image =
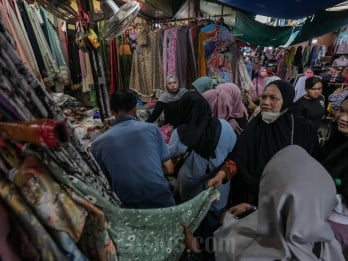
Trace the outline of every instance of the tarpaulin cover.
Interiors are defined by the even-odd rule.
[[[223,3],[230,6],[236,7],[244,11],[255,14],[278,18],[300,18],[312,15],[320,11],[324,11],[326,8],[331,7],[337,4],[344,2],[343,0],[285,0],[245,0],[218,0],[219,3]]]
[[[294,33],[299,32],[294,40],[291,44],[303,42],[327,33],[335,31],[348,24],[348,10],[345,11],[331,12],[323,11],[325,12],[320,12],[313,16],[308,18],[304,24],[304,25],[296,27],[277,27],[271,26],[255,21],[253,15],[240,12],[237,12],[235,24],[231,32],[241,41],[262,46],[278,46],[286,44],[290,37]]]

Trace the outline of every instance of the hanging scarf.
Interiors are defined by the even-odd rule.
[[[212,117],[212,113],[208,103],[197,91],[188,91],[179,102],[178,130],[178,134],[181,142],[190,148],[191,148],[198,154],[207,159],[211,157],[215,157],[215,151],[221,131],[221,124],[218,119]]]

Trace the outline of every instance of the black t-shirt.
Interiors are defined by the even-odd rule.
[[[320,126],[321,121],[323,118],[325,114],[325,104],[324,97],[320,96],[316,99],[308,99],[303,96],[292,105],[291,111],[296,115],[306,118],[311,121],[315,130],[318,130]]]
[[[157,101],[156,105],[153,111],[147,120],[147,122],[155,122],[162,112],[163,110],[164,116],[164,124],[168,123],[176,127],[178,123],[178,119],[179,115],[178,110],[179,100],[175,101],[166,103],[159,101]]]

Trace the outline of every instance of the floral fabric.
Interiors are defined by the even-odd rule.
[[[53,162],[48,162],[44,160],[50,171],[59,182],[70,187],[80,196],[88,199],[103,211],[108,222],[108,231],[117,248],[117,253],[120,260],[161,260],[165,261],[178,260],[184,249],[182,224],[187,224],[192,231],[194,231],[206,214],[212,201],[216,200],[218,193],[211,189],[204,191],[191,200],[177,206],[166,208],[141,210],[120,208],[111,204],[104,198],[97,193],[94,189],[75,177],[65,173]]]
[[[16,214],[18,220],[26,229],[33,244],[39,251],[40,256],[41,260],[49,261],[62,260],[67,260],[63,253],[50,235],[47,230],[40,222],[36,217],[32,210],[26,203],[16,188],[14,184],[8,183],[1,172],[0,179],[0,196],[5,203],[10,207],[14,214]]]
[[[11,36],[0,21],[0,111],[6,118],[2,120],[26,120],[40,118],[53,118],[59,120],[65,120],[65,116],[48,93],[43,85],[38,81],[30,70],[26,67],[18,56],[15,50],[15,44]],[[60,149],[48,151],[52,158],[69,173],[78,177],[94,188],[115,205],[120,204],[120,201],[112,190],[108,181],[95,162],[90,153],[83,147],[78,145],[77,139],[71,134],[71,142],[63,145]],[[73,127],[67,122],[68,129],[73,133]]]

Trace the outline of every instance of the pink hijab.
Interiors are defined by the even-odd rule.
[[[207,91],[202,94],[208,102],[211,108],[212,112],[212,116],[218,118],[227,120],[239,136],[242,130],[235,118],[240,118],[247,117],[247,111],[245,107],[242,102],[242,98],[240,89],[236,85],[232,83],[225,83],[223,84],[219,84],[216,88]]]

